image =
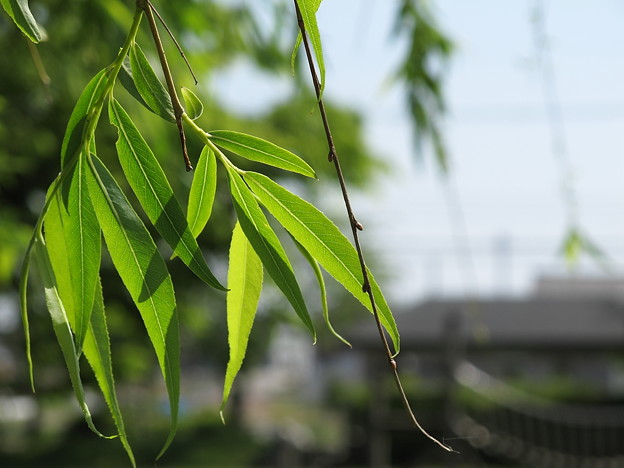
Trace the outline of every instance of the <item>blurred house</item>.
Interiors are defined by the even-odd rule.
[[[410,309],[397,312],[396,317],[402,340],[402,349],[398,359],[400,374],[407,383],[416,415],[438,436],[458,439],[450,443],[463,454],[444,454],[412,428],[391,384],[391,375],[384,360],[377,330],[372,319],[358,327],[349,335],[355,350],[361,351],[367,364],[365,376],[372,393],[366,424],[368,462],[370,466],[388,466],[392,463],[410,466],[434,462],[461,464],[471,457],[499,462],[512,462],[532,467],[624,466],[624,279],[543,277],[539,280],[533,293],[524,299],[430,299]]]

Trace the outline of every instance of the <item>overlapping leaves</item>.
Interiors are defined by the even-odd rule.
[[[294,271],[280,238],[270,225],[262,206],[286,229],[312,267],[319,284],[325,320],[332,333],[321,266],[369,309],[356,250],[322,212],[261,174],[242,171],[229,160],[224,151],[303,176],[315,178],[315,171],[295,153],[255,136],[223,129],[205,133],[194,121],[202,115],[204,105],[192,91],[182,88],[186,110],[183,118],[205,144],[193,178],[185,215],[154,153],[127,112],[111,94],[118,77],[128,92],[153,113],[170,122],[175,121],[171,99],[140,47],[134,41],[142,12],[136,11],[131,33],[114,63],[96,75],[85,87],[69,119],[61,150],[61,173],[51,186],[25,260],[20,287],[22,311],[29,346],[26,292],[31,255],[36,260],[53,326],[77,398],[89,427],[97,433],[85,401],[80,372],[80,359],[84,355],[94,373],[108,407],[119,438],[134,466],[135,462],[115,391],[110,344],[99,272],[103,238],[111,260],[143,320],[167,388],[171,417],[170,432],[158,457],[170,446],[176,431],[180,393],[180,349],[176,298],[169,270],[150,233],[106,165],[96,156],[95,131],[103,108],[107,102],[109,119],[117,131],[116,151],[123,173],[143,212],[174,253],[204,283],[226,293],[229,354],[222,403],[223,410],[246,353],[266,271],[315,340],[315,329]],[[196,240],[209,221],[215,199],[217,161],[226,168],[233,204],[238,220],[233,230],[229,254],[227,290],[211,272]],[[296,0],[324,79],[322,51],[315,15],[321,0]],[[0,0],[15,22],[33,41],[42,38],[25,0]],[[399,338],[394,319],[377,284],[369,272],[372,293],[379,307],[381,320],[398,352]]]

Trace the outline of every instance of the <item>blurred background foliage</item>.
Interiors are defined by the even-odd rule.
[[[47,189],[59,170],[59,152],[67,120],[79,93],[91,77],[113,60],[130,23],[135,2],[118,0],[73,0],[70,5],[62,0],[31,1],[34,15],[47,32],[48,40],[33,48],[4,14],[0,22],[0,151],[0,335],[0,396],[29,394],[21,328],[17,313],[17,280],[20,262]],[[327,162],[327,148],[320,118],[314,111],[315,99],[302,63],[298,64],[293,91],[251,116],[224,105],[214,76],[241,61],[277,80],[290,74],[290,57],[297,31],[290,2],[263,2],[262,7],[251,2],[180,0],[155,4],[182,45],[200,82],[197,88],[171,41],[164,39],[176,84],[194,89],[206,107],[199,123],[206,129],[231,129],[253,134],[289,149],[303,157],[314,167],[320,180],[298,187],[314,204],[326,190],[336,184],[332,165]],[[86,452],[106,454],[108,466],[118,456],[120,466],[126,460],[120,446],[93,438],[72,405],[68,379],[40,295],[32,294],[30,306],[37,400],[42,407],[59,408],[52,422],[38,419],[24,439],[14,427],[0,427],[0,438],[12,433],[0,447],[0,462],[3,450],[11,449],[10,466],[38,464],[43,457],[55,457],[65,467],[81,460],[81,441],[91,441]],[[140,319],[105,253],[102,276],[112,343],[113,361],[131,440],[136,441],[139,458],[151,459],[166,430],[164,416],[153,420],[145,414],[145,397],[160,385],[154,359]],[[227,359],[227,336],[225,326],[225,296],[204,287],[176,260],[168,263],[176,289],[181,325],[183,369],[197,365],[214,368],[215,386],[219,389]],[[364,189],[386,165],[366,145],[362,118],[352,110],[328,101],[326,106],[349,186]],[[138,104],[118,85],[114,95],[124,104],[159,159],[181,202],[185,202],[192,177],[184,171],[176,126],[158,119]],[[216,420],[216,412],[184,418],[168,460],[192,459],[195,455],[181,455],[194,441],[210,439],[219,452],[241,455],[243,465],[260,455],[259,445],[237,429],[236,417],[226,429]],[[218,195],[210,223],[199,240],[207,258],[220,277],[225,279],[227,250],[234,221],[224,174],[219,173]],[[270,290],[264,293],[245,364],[247,369],[263,360],[276,323],[286,320],[298,323],[284,301]],[[99,156],[116,170],[117,181],[125,180],[115,163],[114,132],[103,115],[98,130]],[[436,76],[423,75],[406,66],[401,76],[417,85],[419,79],[433,92],[436,106],[441,98]],[[295,266],[299,277],[318,319],[321,313],[313,278],[303,267]],[[347,322],[353,308],[351,300],[330,284],[331,306],[342,310],[338,325]],[[284,180],[289,174],[238,160],[242,167],[259,170],[292,185],[298,182]],[[157,58],[145,23],[138,41],[151,61]],[[427,40],[416,53],[427,53],[427,49],[439,47],[439,41],[426,29]],[[202,146],[192,138],[188,141],[191,160],[196,161]],[[133,395],[133,387],[141,385],[145,392]],[[333,340],[321,333],[321,346]],[[420,57],[421,72],[428,57]],[[85,374],[85,380],[95,386],[92,377]],[[420,116],[416,126],[428,122]],[[427,112],[425,103],[416,112]],[[412,36],[420,42],[422,34]],[[71,439],[72,450],[65,449]]]

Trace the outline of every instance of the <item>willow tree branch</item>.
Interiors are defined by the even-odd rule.
[[[164,49],[158,30],[152,10],[154,8],[148,0],[137,0],[137,6],[143,10],[150,26],[153,38],[159,57],[162,69],[164,74],[172,104],[180,138],[184,160],[187,172],[192,171],[193,168],[188,155],[186,139],[182,122],[182,116],[185,112],[177,95],[173,78],[169,67]]]
[[[328,160],[333,162],[341,188],[348,217],[350,221],[354,242],[362,272],[363,281],[362,289],[368,296],[382,345],[394,378],[395,383],[405,408],[414,426],[424,435],[445,450],[451,452],[456,452],[451,447],[441,442],[427,432],[418,421],[412,409],[401,382],[396,361],[389,345],[388,340],[382,326],[378,310],[370,284],[368,271],[359,238],[358,231],[363,230],[363,226],[356,220],[349,198],[344,177],[334,142],[321,94],[321,85],[316,70],[302,15],[296,0],[294,0],[298,24],[301,33],[312,80],[317,98],[318,106],[323,123],[329,149]]]

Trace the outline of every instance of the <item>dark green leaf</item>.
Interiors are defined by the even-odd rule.
[[[263,277],[262,263],[237,222],[234,229],[229,254],[229,260],[227,306],[227,317],[229,352],[229,359],[226,372],[221,409],[221,415],[223,420],[223,410],[227,402],[234,380],[242,365],[246,352],[249,337],[253,324],[262,287]]]
[[[306,162],[296,155],[267,141],[254,136],[232,131],[220,130],[210,132],[211,139],[216,145],[250,160],[259,162],[310,177],[315,177],[315,172]]]
[[[217,171],[216,162],[216,158],[212,150],[206,145],[202,151],[196,168],[195,169],[193,179],[190,190],[187,211],[187,219],[192,233],[195,238],[201,233],[210,217],[212,211],[216,190]]]
[[[82,410],[88,426],[92,431],[102,437],[106,437],[99,432],[93,424],[90,412],[87,405],[80,375],[79,364],[69,323],[64,307],[59,295],[55,277],[50,261],[44,239],[39,236],[34,245],[34,253],[44,288],[47,308],[52,320],[53,328],[67,367],[76,398]]]
[[[134,456],[130,447],[125,430],[122,416],[116,396],[110,353],[110,347],[100,283],[98,277],[94,298],[93,309],[83,347],[83,353],[93,370],[118,432],[120,440],[126,451],[134,467],[135,465]],[[49,245],[54,245],[54,248],[49,250],[49,256],[52,267],[57,280],[57,288],[71,327],[76,330],[76,312],[68,259],[69,239],[65,237],[63,225],[67,217],[64,205],[59,194],[56,194],[45,217],[46,240]],[[100,262],[99,252],[97,257],[90,258],[93,265],[99,268]]]
[[[99,224],[91,203],[86,183],[87,162],[85,157],[82,153],[72,171],[71,179],[65,179],[64,185],[70,185],[68,189],[69,195],[66,210],[61,207],[61,229],[66,242],[66,252],[68,264],[67,271],[71,285],[70,289],[75,307],[72,323],[78,352],[80,353],[88,330],[93,304],[96,285],[99,277],[99,261],[101,254],[101,236]],[[61,197],[60,192],[56,197]]]
[[[174,112],[170,96],[155,73],[138,44],[134,43],[130,50],[130,61],[132,70],[132,74],[137,90],[152,111],[164,119],[172,122],[176,121]]]
[[[358,256],[353,246],[334,224],[325,215],[312,205],[277,184],[265,176],[257,173],[249,172],[245,174],[245,180],[262,203],[277,220],[314,258],[329,273],[366,307],[372,311],[368,295],[362,289],[363,279]],[[391,337],[397,353],[400,345],[398,330],[392,314],[380,289],[369,270],[368,275],[381,321]]]
[[[1,5],[7,13],[13,20],[16,25],[32,42],[37,43],[45,39],[45,35],[40,29],[29,8],[28,1],[26,0],[0,0]]]
[[[82,92],[73,110],[67,125],[62,144],[61,151],[61,168],[63,169],[76,153],[82,146],[82,137],[87,115],[95,103],[102,95],[104,91],[108,74],[106,69],[96,74],[86,86]]]
[[[171,418],[170,432],[161,452],[161,456],[172,441],[176,431],[178,414],[180,374],[180,364],[179,359],[180,349],[177,312],[172,281],[164,261],[160,255],[154,242],[146,228],[107,169],[95,155],[91,155],[91,170],[87,175],[88,188],[113,263],[141,315],[149,337],[156,353],[169,395]]]
[[[291,304],[298,315],[316,339],[315,331],[302,295],[291,265],[282,246],[259,206],[253,194],[239,175],[234,169],[228,167],[228,173],[231,191],[235,209],[242,229],[269,274]]]
[[[131,96],[138,102],[151,112],[152,111],[139,92],[137,88],[135,83],[129,58],[127,56],[123,62],[118,76],[119,80],[122,85]]]
[[[198,118],[202,115],[204,108],[202,103],[196,95],[189,89],[183,86],[181,89],[183,97],[185,104],[185,108],[186,112],[191,119],[194,120]]]
[[[112,99],[109,103],[109,115],[111,123],[117,127],[119,136],[116,145],[120,162],[128,181],[147,215],[158,231],[172,248],[177,256],[201,279],[209,285],[218,289],[225,290],[209,269],[198,245],[187,223],[186,218],[161,167],[151,150],[126,112],[116,100]]]

